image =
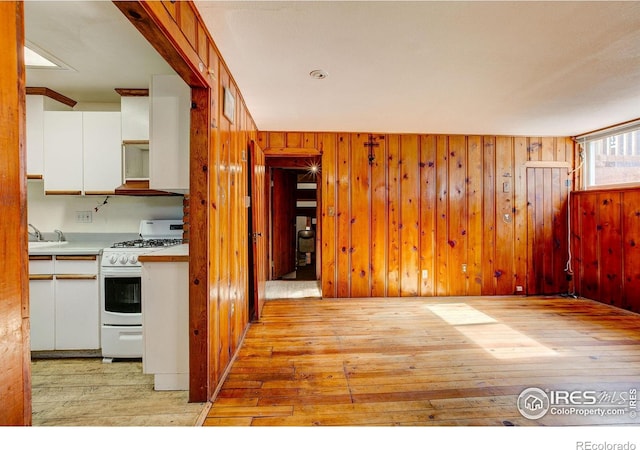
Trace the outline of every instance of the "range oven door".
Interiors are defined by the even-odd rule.
[[[102,299],[102,325],[142,325],[141,286],[141,270],[134,268],[124,270],[110,269],[103,268],[102,273],[101,281]]]

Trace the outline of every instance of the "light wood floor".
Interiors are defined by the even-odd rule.
[[[188,391],[153,391],[153,376],[142,374],[142,363],[138,361],[116,361],[110,364],[103,364],[101,358],[66,358],[64,359],[38,359],[32,361],[32,424],[36,426],[195,426],[205,407],[205,403],[188,403]]]
[[[265,296],[267,300],[278,299],[294,299],[321,298],[321,293],[320,282],[316,280],[306,280],[302,281],[293,279],[291,280],[271,280],[266,282]]]
[[[204,425],[266,426],[347,425],[473,425],[488,426],[638,424],[640,419],[629,416],[603,417],[549,414],[538,420],[525,419],[516,408],[517,397],[525,388],[534,387],[552,390],[594,390],[598,392],[617,393],[640,387],[640,315],[583,299],[503,297],[422,298],[273,300],[266,302],[261,321],[250,326],[240,351],[222,388],[207,414]]]

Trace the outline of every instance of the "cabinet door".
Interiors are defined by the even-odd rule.
[[[43,148],[44,144],[44,97],[40,95],[26,95],[26,131],[27,165],[27,172],[28,178],[36,178],[43,177],[44,173],[44,152]]]
[[[63,194],[78,195],[82,193],[83,185],[83,133],[82,129],[83,113],[78,111],[44,111],[44,186],[45,194]]]
[[[189,373],[189,340],[188,263],[184,262],[171,263],[167,262],[144,262],[142,269],[142,308],[144,353],[143,354],[143,373],[164,374]]]
[[[183,193],[189,192],[189,161],[191,89],[178,75],[157,75],[152,77],[150,92],[150,128],[149,151],[149,188],[172,192]]]
[[[121,119],[120,112],[83,112],[83,148],[84,162],[83,166],[84,180],[83,184],[85,194],[113,194],[116,188],[122,184],[122,159],[121,136]]]
[[[30,312],[30,331],[31,351],[54,350],[55,324],[55,315],[54,286],[53,275],[30,275],[29,290]]]
[[[55,306],[54,279],[54,260],[52,255],[29,255],[29,299],[30,321],[30,338],[32,351],[54,350],[55,326]]]
[[[55,280],[54,284],[56,304],[55,311],[55,349],[60,350],[95,349],[100,348],[99,329],[100,299],[98,273],[98,255],[56,255],[55,260]]]
[[[73,350],[100,349],[99,332],[100,328],[99,319],[99,284],[97,276],[85,275],[56,275],[55,290],[56,305],[55,310],[55,349],[60,350]]]
[[[149,141],[149,97],[142,96],[140,97],[121,97],[122,141]]]

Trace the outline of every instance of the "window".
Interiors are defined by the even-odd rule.
[[[586,188],[633,183],[640,183],[640,120],[628,124],[600,132],[595,132],[577,138],[585,153],[585,172]]]

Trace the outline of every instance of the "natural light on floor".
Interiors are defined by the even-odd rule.
[[[313,298],[321,298],[320,281],[306,281],[284,280],[273,280],[266,282],[266,291],[265,296],[266,300],[273,299]]]
[[[451,325],[459,332],[481,347],[495,358],[505,359],[556,356],[558,353],[522,333],[506,325],[500,323],[493,318],[464,303],[428,305],[427,309]]]

